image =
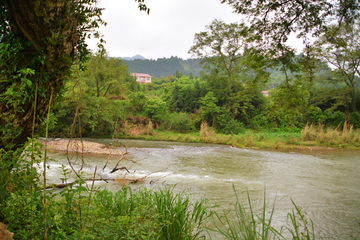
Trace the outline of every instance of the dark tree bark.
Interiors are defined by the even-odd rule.
[[[23,144],[32,133],[33,119],[34,109],[33,105],[35,97],[36,85],[38,85],[37,96],[35,126],[35,131],[38,127],[46,114],[52,89],[55,96],[63,89],[65,79],[68,77],[70,68],[74,62],[75,56],[75,49],[78,44],[80,39],[79,28],[79,21],[81,17],[75,10],[78,4],[68,0],[48,1],[7,0],[3,2],[2,10],[7,17],[8,28],[11,31],[4,38],[10,45],[13,49],[12,42],[21,42],[21,48],[17,49],[16,56],[10,56],[10,58],[15,58],[12,69],[7,69],[4,63],[1,70],[5,70],[5,75],[0,88],[1,93],[6,92],[8,88],[20,89],[22,84],[21,78],[11,79],[13,74],[22,69],[27,68],[35,70],[35,74],[26,77],[32,82],[31,86],[27,86],[22,98],[28,98],[19,105],[7,104],[3,101],[0,102],[1,115],[0,122],[0,126],[6,126],[7,130],[13,129],[13,133],[1,131],[0,134],[1,139],[0,147],[6,151],[14,150]]]

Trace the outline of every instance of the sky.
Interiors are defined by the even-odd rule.
[[[175,56],[185,59],[193,57],[188,52],[193,43],[195,34],[205,30],[205,26],[210,24],[215,19],[222,20],[227,23],[236,22],[240,22],[242,18],[239,14],[233,13],[233,9],[229,5],[220,3],[220,0],[145,0],[146,5],[150,8],[150,14],[148,15],[144,12],[139,12],[138,5],[134,0],[101,0],[99,7],[106,8],[103,12],[103,20],[107,21],[107,26],[100,26],[100,32],[106,42],[105,47],[110,57],[130,57],[139,54],[148,59],[167,58]],[[88,42],[90,49],[96,50],[96,40],[90,40]]]

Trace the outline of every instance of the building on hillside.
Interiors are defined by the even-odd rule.
[[[148,74],[140,73],[132,73],[133,77],[135,77],[137,82],[141,83],[139,84],[151,83],[151,78],[153,77]]]
[[[261,92],[264,96],[268,96],[268,91],[261,91]]]

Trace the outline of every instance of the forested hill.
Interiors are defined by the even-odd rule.
[[[154,77],[158,78],[165,77],[169,75],[173,74],[177,71],[185,75],[189,75],[198,76],[201,69],[198,64],[199,64],[199,60],[195,59],[190,59],[184,60],[175,56],[170,58],[159,58],[156,60],[150,60],[146,59],[146,60],[141,59],[129,60],[123,60],[129,67],[129,72],[145,73],[149,74]]]
[[[145,73],[149,74],[154,77],[159,78],[168,76],[173,74],[177,72],[190,76],[191,73],[195,77],[199,77],[201,68],[199,65],[200,59],[190,59],[184,60],[175,56],[170,58],[159,58],[156,60],[150,59],[146,59],[140,55],[137,55],[131,58],[123,58],[123,61],[127,64],[129,68],[129,72]],[[267,84],[268,89],[274,88],[282,82],[284,81],[285,77],[284,73],[280,70],[275,68],[273,69],[268,68],[267,71],[271,74],[269,82]],[[316,77],[327,78],[325,77],[330,74],[331,70],[327,63],[318,63],[322,65],[317,69]],[[297,54],[295,58],[299,58],[301,56]]]

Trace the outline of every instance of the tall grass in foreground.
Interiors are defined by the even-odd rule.
[[[184,192],[174,193],[173,187],[166,187],[150,189],[140,186],[138,190],[134,191],[128,186],[124,186],[118,191],[114,193],[106,189],[98,190],[90,198],[85,195],[88,191],[81,184],[73,187],[67,187],[57,196],[47,199],[46,224],[47,239],[155,239],[198,239],[202,237],[205,223],[210,215],[205,200],[190,200],[190,196]],[[15,239],[31,239],[30,233],[27,228],[31,213],[29,209],[33,205],[33,239],[44,239],[43,228],[42,200],[41,195],[34,199],[32,204],[29,196],[23,201],[19,201],[19,197],[13,194],[2,208],[9,231],[14,232]]]
[[[292,202],[295,208],[291,213],[288,213],[288,219],[291,225],[282,227],[279,231],[272,227],[271,225],[275,207],[275,201],[273,204],[270,213],[266,216],[267,209],[266,204],[266,193],[264,190],[264,199],[262,211],[260,215],[256,215],[253,210],[249,193],[247,193],[248,204],[249,206],[247,210],[241,203],[233,184],[234,191],[237,200],[231,212],[226,212],[222,215],[215,212],[213,222],[214,228],[209,229],[209,235],[211,239],[213,233],[219,235],[224,239],[231,239],[235,240],[239,239],[243,240],[276,239],[290,239],[288,238],[298,240],[303,239],[309,240],[311,239],[315,240],[314,227],[313,223],[310,219],[311,225],[311,232],[308,226],[308,221],[293,201]],[[230,215],[229,213],[233,213],[235,216]]]
[[[194,206],[190,200],[189,195],[185,196],[181,194],[174,195],[170,190],[170,188],[166,188],[164,189],[160,189],[160,191],[155,191],[153,197],[154,203],[157,207],[156,210],[158,215],[159,222],[168,223],[161,228],[161,232],[159,236],[164,239],[198,239],[204,227],[203,225],[209,214],[208,210],[206,206],[205,200],[196,201]]]

